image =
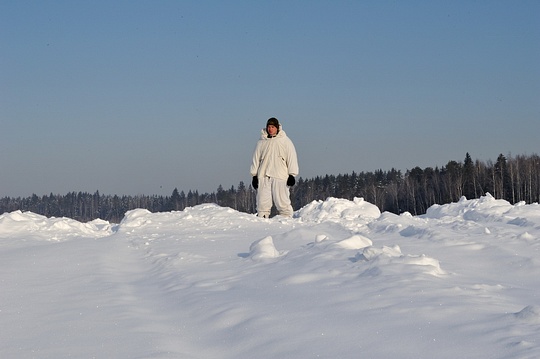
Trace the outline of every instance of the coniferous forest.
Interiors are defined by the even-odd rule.
[[[403,173],[398,170],[367,172],[322,176],[308,179],[298,178],[295,186],[291,188],[291,199],[296,210],[315,200],[323,200],[329,197],[343,198],[351,200],[355,197],[362,197],[367,201],[378,206],[380,210],[398,214],[408,212],[414,215],[423,214],[432,204],[443,204],[457,201],[463,196],[469,199],[478,198],[488,193],[498,199],[504,199],[513,204],[523,201],[527,203],[540,202],[540,156],[536,155],[505,156],[500,154],[495,162],[491,161],[484,162],[477,160],[473,161],[468,152],[463,161],[449,161],[445,166],[421,168],[415,167]],[[85,222],[98,218],[116,223],[122,219],[126,211],[142,207],[152,212],[176,211],[203,203],[212,203],[249,213],[256,213],[255,189],[241,181],[238,186],[225,189],[221,186],[213,193],[201,193],[190,190],[186,193],[175,188],[170,196],[143,195],[129,196],[105,195],[99,193],[73,192],[64,195],[54,194],[39,196],[35,194],[25,198],[17,198],[5,197],[0,199],[0,213],[16,211],[29,211],[49,217],[66,217]]]

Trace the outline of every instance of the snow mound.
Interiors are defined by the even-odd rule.
[[[31,234],[31,238],[55,241],[65,240],[72,237],[90,237],[94,238],[107,236],[112,233],[112,227],[109,222],[100,220],[84,223],[68,218],[48,218],[44,216],[30,212],[14,211],[15,212],[0,214],[0,238],[22,233]]]
[[[383,246],[382,248],[368,247],[362,251],[361,256],[365,259],[369,261],[377,258],[381,256],[386,256],[384,257],[392,258],[401,257],[402,255],[401,249],[397,244],[391,247],[387,246]]]
[[[357,234],[345,239],[340,241],[335,244],[337,246],[347,249],[359,249],[367,247],[372,246],[373,243],[370,239],[358,234]]]
[[[156,217],[149,210],[143,209],[136,209],[126,212],[124,217],[120,223],[119,228],[128,228],[139,227],[147,225],[152,223],[151,217]]]
[[[540,323],[540,308],[536,306],[529,305],[524,308],[520,311],[516,313],[514,313],[514,315],[517,319],[529,322]]]
[[[533,241],[536,240],[536,237],[527,232],[525,232],[517,236],[518,239],[529,241]]]
[[[300,217],[303,221],[319,223],[325,221],[330,221],[339,222],[344,220],[349,221],[355,221],[368,222],[379,217],[381,213],[378,207],[366,201],[362,198],[356,198],[352,201],[331,197],[323,201],[314,201],[300,209],[295,214],[296,217]]]
[[[516,204],[505,213],[506,217],[514,218],[507,223],[522,226],[531,226],[531,227],[540,225],[540,205],[537,203],[530,204],[528,205],[523,202],[520,202]]]
[[[192,207],[188,207],[181,211],[161,212],[153,213],[145,209],[136,209],[128,211],[118,226],[118,232],[137,232],[151,230],[158,232],[165,230],[177,230],[188,227],[195,231],[199,231],[211,229],[222,229],[226,227],[239,227],[251,222],[264,221],[261,218],[226,207],[222,207],[212,203],[207,203]]]
[[[419,269],[423,272],[435,276],[439,276],[447,274],[441,267],[439,261],[423,254],[419,255],[403,255],[399,246],[395,245],[393,246],[384,246],[381,248],[370,247],[364,248],[362,252],[357,254],[355,259],[376,263],[378,266],[382,264],[385,268],[394,265],[403,265],[410,266],[414,270]],[[373,273],[375,269],[371,268],[368,272]],[[375,272],[380,273],[382,269],[378,268]],[[399,269],[399,273],[403,273],[403,269]]]
[[[266,237],[261,239],[251,244],[249,257],[253,260],[257,261],[267,259],[272,259],[277,258],[282,254],[276,249],[271,236]]]
[[[412,216],[409,212],[405,212],[398,215],[388,212],[383,212],[379,218],[367,224],[370,230],[376,233],[383,234],[390,234],[399,233],[401,236],[406,237],[432,235],[432,232],[428,230],[432,225],[429,219],[416,216]]]
[[[472,221],[483,221],[487,220],[496,221],[503,219],[505,213],[515,207],[508,202],[508,201],[500,199],[495,199],[491,194],[487,193],[486,195],[478,199],[467,200],[464,196],[457,202],[443,205],[434,205],[430,207],[422,217],[434,219],[441,219],[447,217],[457,219],[459,218]]]

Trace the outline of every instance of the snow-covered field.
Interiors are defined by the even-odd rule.
[[[129,211],[118,225],[99,220],[84,224],[67,218],[48,218],[28,212],[13,212],[0,215],[0,358],[250,358],[431,358],[540,358],[540,205],[511,204],[489,196],[431,208],[424,216],[381,214],[375,206],[360,199],[352,201],[332,198],[310,204],[295,213],[295,217],[266,219],[209,204],[169,213],[153,213],[143,210]]]

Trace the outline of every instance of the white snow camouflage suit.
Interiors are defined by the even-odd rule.
[[[258,216],[267,218],[269,217],[273,201],[280,215],[291,217],[293,213],[293,209],[291,204],[289,189],[286,184],[289,175],[297,176],[299,171],[297,156],[295,148],[292,142],[287,136],[280,124],[278,133],[273,137],[268,137],[267,129],[262,129],[260,139],[256,145],[250,170],[251,176],[257,176],[259,181],[259,186],[257,192],[257,208]]]

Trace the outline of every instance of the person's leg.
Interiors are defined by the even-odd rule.
[[[272,192],[271,181],[269,177],[263,177],[259,179],[259,185],[256,198],[257,202],[257,216],[262,217],[269,218],[271,210],[272,204]]]
[[[272,193],[274,202],[277,210],[280,215],[288,217],[292,217],[293,213],[293,209],[291,203],[290,196],[290,192],[285,180],[277,179],[272,177]]]

